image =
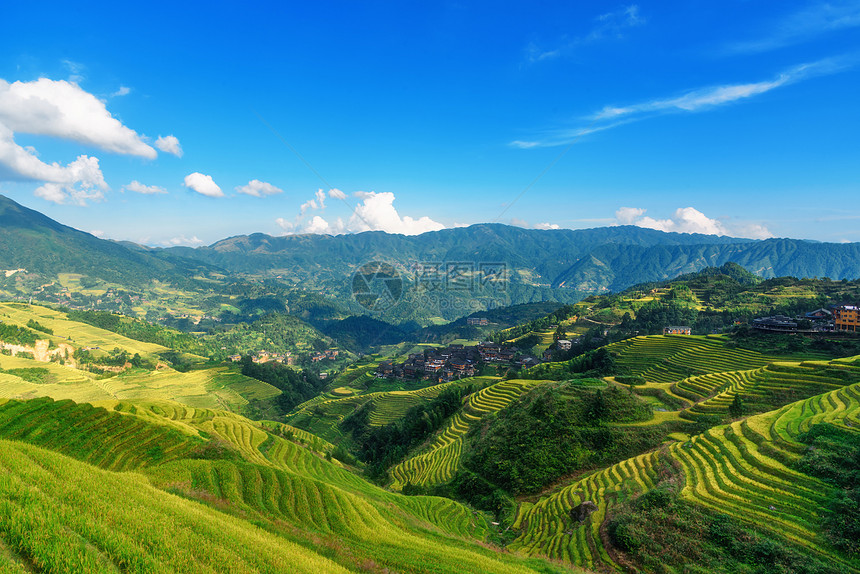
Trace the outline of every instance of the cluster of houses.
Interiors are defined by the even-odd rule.
[[[337,358],[340,350],[334,349],[328,349],[321,352],[316,352],[310,355],[312,363],[319,362],[323,360],[333,360]]]
[[[475,375],[480,364],[490,363],[523,367],[532,366],[541,362],[533,356],[517,357],[517,350],[506,346],[491,342],[483,342],[475,346],[465,346],[461,344],[453,344],[446,347],[426,349],[423,353],[412,353],[403,364],[396,364],[391,361],[383,361],[377,366],[376,374],[377,378],[418,379],[425,379],[443,382]]]
[[[285,353],[271,353],[267,351],[257,351],[251,355],[252,362],[260,364],[271,362],[275,362],[289,366],[293,366],[295,363],[295,358],[289,351]],[[242,357],[239,353],[228,356],[228,360],[235,362],[241,361]]]
[[[295,366],[296,358],[290,351],[283,353],[274,353],[266,351],[257,351],[251,355],[251,360],[255,363],[260,363],[275,362],[289,366]],[[315,363],[326,359],[333,360],[337,358],[339,354],[339,350],[335,349],[329,349],[319,352],[315,352],[310,355],[311,361]],[[229,355],[228,360],[235,362],[241,361],[242,357],[240,354]]]
[[[781,315],[753,319],[752,327],[759,330],[777,332],[802,332],[815,333],[838,332],[857,332],[860,325],[860,305],[833,305],[829,308],[820,308],[800,316],[792,317]]]
[[[663,328],[663,335],[691,335],[693,329],[689,326],[667,326]]]

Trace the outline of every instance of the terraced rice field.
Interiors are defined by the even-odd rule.
[[[0,538],[15,554],[0,554],[0,564],[6,571],[79,572],[159,571],[191,572],[344,572],[349,571],[331,560],[301,546],[230,515],[154,488],[141,475],[103,471],[59,454],[18,442],[0,440]]]
[[[536,504],[524,503],[520,505],[513,527],[521,534],[507,548],[528,555],[541,555],[591,569],[617,567],[602,543],[599,529],[611,508],[620,501],[654,486],[656,475],[654,470],[657,453],[648,453],[619,463],[581,479],[548,496],[541,498]],[[585,501],[592,501],[599,508],[582,524],[570,519],[569,511]]]
[[[820,552],[844,566],[846,572],[860,571],[860,561],[850,562],[832,553],[820,537],[821,509],[833,487],[787,466],[799,458],[805,447],[796,438],[814,424],[823,421],[855,429],[860,425],[860,384],[855,383],[784,407],[780,409],[712,429],[687,441],[673,444],[665,451],[645,454],[618,464],[579,480],[533,504],[521,503],[514,526],[520,534],[509,548],[528,555],[542,555],[586,567],[619,569],[601,543],[599,528],[615,503],[632,493],[641,492],[653,486],[658,457],[669,456],[680,463],[684,477],[683,498],[771,530],[814,552]],[[569,510],[585,499],[596,503],[599,509],[583,524],[571,522]]]
[[[168,369],[153,371],[131,370],[112,377],[100,377],[90,373],[54,363],[44,363],[21,357],[0,356],[0,369],[47,369],[50,375],[49,382],[34,382],[6,373],[0,373],[0,398],[26,399],[47,396],[57,399],[69,399],[78,402],[90,402],[138,399],[174,401],[197,407],[216,408],[238,411],[251,399],[277,396],[281,392],[272,386],[231,371],[227,366],[183,373]]]
[[[141,472],[110,473],[35,446],[0,439],[0,547],[0,571],[15,571],[24,566],[42,571],[303,572],[346,572],[337,560],[348,565],[373,564],[403,572],[532,572],[527,561],[473,543],[486,537],[489,523],[461,504],[438,497],[405,497],[377,487],[302,446],[270,434],[241,416],[221,411],[191,408],[173,403],[116,403],[111,411],[64,401],[39,400],[23,402],[8,401],[0,405],[0,435],[39,444],[106,467]],[[235,446],[243,460],[190,460],[179,457],[181,450],[200,444],[203,440],[177,430],[177,424]],[[165,456],[146,459],[159,444]],[[302,547],[277,535],[281,528]],[[324,548],[327,558],[313,551]]]
[[[97,347],[102,350],[109,351],[116,347],[127,351],[132,355],[139,353],[143,358],[156,359],[156,353],[169,350],[160,345],[138,341],[83,323],[67,320],[65,313],[48,308],[35,305],[25,305],[17,303],[0,303],[0,321],[26,326],[27,322],[31,319],[54,331],[53,335],[39,333],[40,337],[52,340],[56,343],[64,342],[76,347]]]
[[[470,395],[463,409],[457,412],[443,428],[426,451],[410,458],[391,469],[393,480],[391,488],[399,490],[408,483],[424,486],[442,484],[452,479],[459,467],[463,440],[471,425],[478,421],[487,414],[501,410],[526,391],[543,381],[525,380],[510,380],[494,384]]]
[[[762,367],[772,362],[791,360],[792,358],[769,356],[754,351],[727,347],[725,339],[719,336],[652,335],[636,337],[606,346],[610,352],[617,354],[617,363],[619,367],[628,369],[631,374],[643,376],[649,382],[666,383],[675,382],[693,376],[721,372],[754,369]],[[815,359],[820,357],[809,356],[796,359]]]
[[[9,400],[0,405],[0,439],[15,440],[74,455],[78,459],[108,470],[124,471],[182,458],[204,442],[201,438],[184,433],[175,428],[103,408],[97,408],[87,403],[79,404],[69,400],[55,401],[49,397],[26,401]]]
[[[837,363],[811,361],[799,363],[773,363],[758,369],[712,374],[689,378],[671,386],[671,390],[676,394],[697,402],[680,416],[693,419],[700,415],[725,415],[736,395],[740,395],[745,404],[753,407],[759,402],[784,404],[800,398],[821,394],[860,380],[860,366],[842,366]]]
[[[332,442],[337,442],[345,437],[337,426],[344,418],[366,403],[371,402],[373,406],[369,419],[371,426],[381,426],[395,422],[404,416],[409,409],[419,404],[428,402],[445,390],[457,386],[463,386],[471,384],[482,385],[498,380],[498,377],[472,377],[410,391],[385,391],[340,398],[332,398],[320,395],[298,406],[288,417],[288,422],[295,427],[304,429]]]

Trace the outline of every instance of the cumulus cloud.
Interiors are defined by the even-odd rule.
[[[184,185],[196,192],[209,197],[223,197],[224,195],[221,189],[214,181],[211,176],[202,174],[203,173],[195,172],[184,177]]]
[[[437,231],[445,228],[444,225],[425,216],[415,219],[409,216],[400,216],[393,204],[395,197],[391,192],[358,192],[354,194],[363,201],[356,206],[353,214],[350,218],[348,226],[353,231],[359,231],[378,230],[393,233],[408,235],[415,235],[431,231]]]
[[[343,221],[339,218],[333,223],[330,223],[322,217],[316,214],[303,229],[303,233],[318,234],[327,234],[334,235],[344,233],[345,229]]]
[[[157,186],[148,186],[143,184],[136,180],[134,180],[121,188],[121,191],[131,191],[137,193],[150,195],[153,194],[165,194],[168,192],[165,188]]]
[[[10,83],[0,79],[0,122],[14,133],[25,133],[57,137],[100,148],[113,153],[138,156],[153,159],[158,153],[143,141],[137,133],[111,116],[104,103],[75,84],[62,80],[57,81],[42,78],[35,81]]]
[[[33,180],[46,182],[35,190],[35,195],[49,201],[60,204],[70,203],[84,206],[89,201],[101,201],[104,197],[103,193],[108,187],[99,166],[98,158],[82,155],[64,167],[58,163],[46,164],[36,157],[34,149],[17,146],[10,131],[0,123],[0,180]]]
[[[187,246],[194,247],[199,246],[205,243],[203,240],[199,239],[196,235],[189,238],[184,235],[182,235],[175,237],[159,241],[157,244],[165,246]]]
[[[154,145],[160,150],[166,153],[169,153],[181,158],[183,154],[183,151],[178,138],[172,135],[166,136],[159,136]]]
[[[712,235],[727,235],[726,229],[720,221],[709,218],[699,211],[691,207],[677,209],[673,218],[658,220],[645,215],[634,222],[637,226],[669,232],[690,233],[698,233]]]
[[[292,222],[282,217],[279,217],[275,219],[276,226],[277,225],[288,234],[292,233],[295,228],[295,224]]]
[[[623,207],[616,211],[616,224],[631,225],[667,232],[688,233],[694,233],[723,236],[746,237],[757,239],[766,239],[774,236],[764,225],[745,222],[725,223],[717,219],[709,218],[703,213],[692,207],[679,208],[674,213],[673,217],[662,219],[657,219],[644,215],[647,210],[640,208]]]
[[[259,197],[282,193],[283,190],[269,183],[255,179],[250,181],[247,185],[236,187],[236,191],[243,194]]]
[[[374,230],[409,235],[444,229],[444,225],[425,216],[416,219],[409,216],[401,216],[393,205],[396,196],[390,192],[358,192],[354,194],[361,200],[347,221],[339,217],[332,221],[326,219],[319,215],[308,216],[310,210],[325,210],[326,193],[319,189],[312,198],[301,205],[299,213],[294,220],[278,218],[274,221],[286,234],[303,233],[321,233],[330,234],[353,233]],[[328,197],[346,200],[346,194],[339,190],[333,189],[328,191]]]
[[[307,201],[300,206],[300,217],[305,215],[307,211],[312,209],[316,210],[320,208],[318,204],[315,199],[312,199]]]
[[[120,86],[118,90],[112,94],[110,95],[113,97],[121,97],[127,95],[131,92],[131,88],[124,86]]]
[[[633,223],[637,218],[642,216],[646,211],[646,209],[641,208],[621,207],[615,212],[616,219],[620,224],[625,225],[633,224]]]
[[[103,197],[103,191],[108,188],[99,166],[98,158],[81,155],[74,161],[65,166],[56,163],[48,164],[38,158],[34,149],[17,145],[10,129],[0,122],[0,180],[28,180],[46,182],[36,190],[36,195],[50,201],[57,203],[74,203],[85,206],[87,200],[100,201]]]
[[[325,192],[321,189],[320,189],[315,193],[316,201],[319,205],[320,210],[321,209],[325,209],[325,202],[326,196]]]
[[[546,222],[538,223],[532,226],[528,221],[515,217],[510,218],[510,225],[528,229],[548,230],[552,230],[561,229],[560,225],[552,223]],[[455,225],[456,228],[459,225]]]

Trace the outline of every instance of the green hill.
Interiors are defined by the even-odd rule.
[[[0,194],[0,269],[22,269],[49,277],[55,277],[60,273],[77,273],[111,282],[133,285],[149,282],[154,279],[181,280],[211,266],[178,258],[168,262],[139,249],[130,249],[118,243],[97,238],[92,235],[61,224],[35,211],[22,206]]]
[[[860,420],[860,387],[856,384],[767,413],[715,428],[688,441],[675,443],[667,448],[630,459],[576,481],[532,503],[521,503],[514,526],[519,535],[510,548],[531,555],[543,555],[590,567],[637,564],[651,572],[657,562],[675,570],[699,557],[702,569],[713,572],[745,571],[756,566],[743,563],[744,557],[759,561],[756,545],[769,547],[771,564],[794,557],[797,563],[783,566],[785,572],[860,572],[860,560],[834,549],[823,530],[828,500],[838,496],[838,491],[819,478],[797,470],[806,450],[801,435],[823,421],[853,433],[855,447],[858,439],[855,428]],[[641,534],[634,534],[634,528],[650,528],[639,521],[655,516],[650,507],[660,511],[679,539],[673,541],[655,531],[651,537],[663,543],[657,556]],[[690,541],[693,531],[674,521],[698,517],[736,539],[736,554],[730,555],[730,540],[719,540],[717,530]],[[571,519],[570,510],[587,500],[598,507],[581,525]],[[673,495],[695,506],[681,514]],[[603,533],[610,524],[615,529],[615,547]],[[681,555],[675,550],[691,543],[696,554]],[[693,511],[702,506],[716,515]],[[667,509],[676,513],[666,519]]]
[[[4,510],[0,519],[0,539],[9,552],[2,555],[6,569],[33,568],[43,571],[169,570],[178,572],[221,571],[341,571],[393,569],[414,572],[498,572],[561,571],[542,561],[524,560],[481,545],[490,531],[488,521],[449,499],[395,495],[375,487],[299,443],[286,440],[236,414],[164,404],[120,403],[111,411],[45,399],[6,403],[0,411],[1,436],[16,439],[0,441],[0,462],[6,470],[0,488]],[[126,470],[120,473],[107,472],[96,467]],[[58,433],[74,435],[67,438],[45,436]]]

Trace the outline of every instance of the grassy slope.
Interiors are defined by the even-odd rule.
[[[0,563],[14,564],[18,555],[25,564],[49,571],[102,571],[147,569],[186,572],[215,571],[288,571],[283,565],[292,560],[312,571],[340,571],[328,558],[347,568],[381,571],[385,568],[414,572],[526,572],[550,566],[516,558],[477,544],[487,536],[489,526],[483,517],[450,500],[433,497],[405,497],[378,488],[300,445],[269,434],[264,428],[236,414],[169,403],[113,403],[110,411],[64,401],[8,401],[0,407],[0,438],[15,438],[17,442],[0,441],[0,492],[4,507],[0,524],[0,541],[12,551],[0,554]],[[106,468],[137,469],[137,473],[108,473],[24,443],[47,447]],[[221,460],[188,459],[188,452],[199,452],[204,440],[221,446]]]
[[[181,373],[169,368],[162,368],[155,371],[132,369],[113,377],[106,378],[55,363],[46,363],[18,357],[0,356],[0,368],[7,371],[11,369],[47,369],[50,375],[37,382],[7,373],[0,373],[0,398],[32,398],[42,396],[86,402],[135,399],[176,401],[191,406],[239,411],[249,400],[275,397],[281,392],[270,385],[242,375],[226,367],[218,367]],[[57,343],[70,343],[74,348],[93,347],[110,350],[116,347],[154,361],[158,358],[156,353],[168,350],[158,345],[136,341],[90,325],[68,320],[64,313],[43,307],[11,303],[0,303],[0,320],[10,324],[25,325],[31,319],[54,331],[54,335],[38,334]]]

